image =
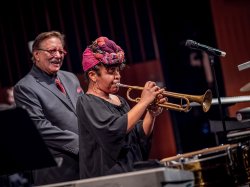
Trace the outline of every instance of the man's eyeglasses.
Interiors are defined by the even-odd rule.
[[[38,48],[40,49],[36,49],[38,50],[45,51],[49,53],[50,55],[55,56],[57,53],[58,51],[60,55],[65,55],[68,53],[64,50],[60,50],[54,49],[49,50],[45,49]]]

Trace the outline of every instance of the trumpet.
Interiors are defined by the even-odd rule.
[[[210,89],[209,89],[202,95],[191,95],[178,93],[166,91],[163,92],[162,95],[169,98],[173,98],[180,99],[180,104],[173,103],[166,101],[166,102],[161,104],[156,102],[153,104],[155,104],[166,109],[178,111],[183,112],[189,112],[191,109],[190,102],[195,102],[201,105],[204,112],[207,112],[210,108],[212,101],[212,93]],[[126,95],[129,100],[133,102],[139,102],[140,100],[140,98],[138,97],[134,99],[130,97],[130,92],[133,90],[141,90],[145,89],[143,87],[126,85],[125,84],[117,83],[118,88],[119,87],[123,87],[128,88],[127,93]],[[184,103],[183,105],[183,100],[185,101]]]

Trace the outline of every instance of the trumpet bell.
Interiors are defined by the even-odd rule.
[[[209,108],[210,109],[212,102],[212,91],[209,89],[208,89],[203,96],[202,103],[202,107],[204,112],[208,112]]]
[[[185,97],[188,101],[189,102],[185,105],[183,106],[188,107],[189,107],[189,111],[191,109],[189,101],[190,102],[194,102],[200,104],[204,112],[208,112],[211,106],[212,102],[212,92],[209,88],[205,93],[205,94],[199,96],[193,95],[189,95],[181,94],[178,96],[182,97]]]

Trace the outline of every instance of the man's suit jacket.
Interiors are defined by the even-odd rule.
[[[76,111],[76,104],[78,97],[83,93],[79,81],[76,76],[72,73],[60,70],[57,74],[57,76],[61,81],[67,93],[66,97],[56,86],[54,82],[54,78],[41,71],[41,70],[33,64],[31,71],[14,86],[14,94],[16,105],[24,107],[28,110],[31,118],[34,122],[51,152],[55,157],[62,156],[65,160],[63,163],[62,169],[67,169],[67,167],[72,167],[73,163],[67,163],[67,158],[77,158],[78,161],[79,144],[78,135],[78,125]],[[62,174],[55,176],[55,178],[59,177],[61,179],[52,179],[46,183],[66,181],[72,179]],[[65,154],[66,158],[64,158]]]

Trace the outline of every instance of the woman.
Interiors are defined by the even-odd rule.
[[[98,37],[91,45],[87,47],[83,53],[82,65],[88,85],[86,94],[79,97],[77,104],[78,123],[79,127],[80,159],[80,178],[85,178],[94,177],[124,172],[133,171],[133,163],[140,161],[147,160],[149,151],[151,134],[154,126],[155,117],[162,112],[162,108],[155,105],[151,105],[156,99],[160,104],[167,100],[160,94],[165,90],[158,87],[155,82],[147,81],[142,92],[140,101],[131,109],[125,99],[115,94],[119,91],[118,84],[121,78],[120,71],[124,67],[125,59],[123,50],[111,40],[106,37]],[[140,119],[144,116],[143,120]]]

